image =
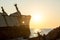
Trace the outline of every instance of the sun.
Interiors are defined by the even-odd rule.
[[[37,22],[41,20],[41,16],[37,14],[36,14],[32,16],[32,19],[36,22]]]
[[[32,14],[32,19],[31,20],[36,23],[40,22],[41,20],[42,22],[42,17],[39,13],[36,13]]]
[[[44,20],[43,17],[44,17],[42,13],[38,12],[33,12],[31,15],[30,26],[30,28],[40,28],[40,27],[42,24]]]

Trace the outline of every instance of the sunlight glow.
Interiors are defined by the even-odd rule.
[[[36,12],[38,13],[33,13],[32,15],[32,19],[31,19],[34,23],[38,23],[42,21],[42,15],[39,14],[41,13]]]
[[[38,12],[34,12],[31,14],[32,18],[31,16],[30,27],[33,28],[39,28],[37,29],[41,28],[41,24],[42,24],[44,20],[43,21],[43,17],[42,13]]]
[[[26,22],[23,21],[22,23],[24,24]]]

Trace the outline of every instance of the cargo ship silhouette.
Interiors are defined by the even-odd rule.
[[[9,15],[8,16],[4,9],[5,8],[1,7],[2,11],[2,14],[0,11],[0,39],[9,39],[16,38],[20,37],[27,38],[30,36],[30,31],[29,24],[31,17],[30,15],[22,15],[20,11],[18,9],[17,4],[14,5],[17,11],[18,12],[13,13]]]

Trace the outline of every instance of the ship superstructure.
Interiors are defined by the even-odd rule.
[[[18,12],[13,13],[9,15],[8,16],[6,12],[5,12],[3,7],[1,7],[2,9],[2,13],[0,13],[0,38],[5,38],[9,39],[10,38],[14,38],[21,37],[28,38],[30,34],[29,21],[30,23],[31,16],[29,15],[22,15],[20,11],[18,9],[17,4],[14,5],[17,11]]]

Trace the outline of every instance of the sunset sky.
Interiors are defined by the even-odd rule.
[[[30,28],[54,28],[60,25],[60,0],[0,0],[0,7],[2,6],[4,7],[5,11],[9,14],[16,12],[16,8],[15,10],[14,4],[17,3],[19,9],[22,14],[27,15],[31,15],[32,17],[30,23]],[[2,8],[0,8],[0,12],[2,12],[1,9]],[[35,20],[34,18],[35,16]],[[41,18],[38,18],[39,17]],[[37,20],[36,21],[36,19],[37,19]]]

